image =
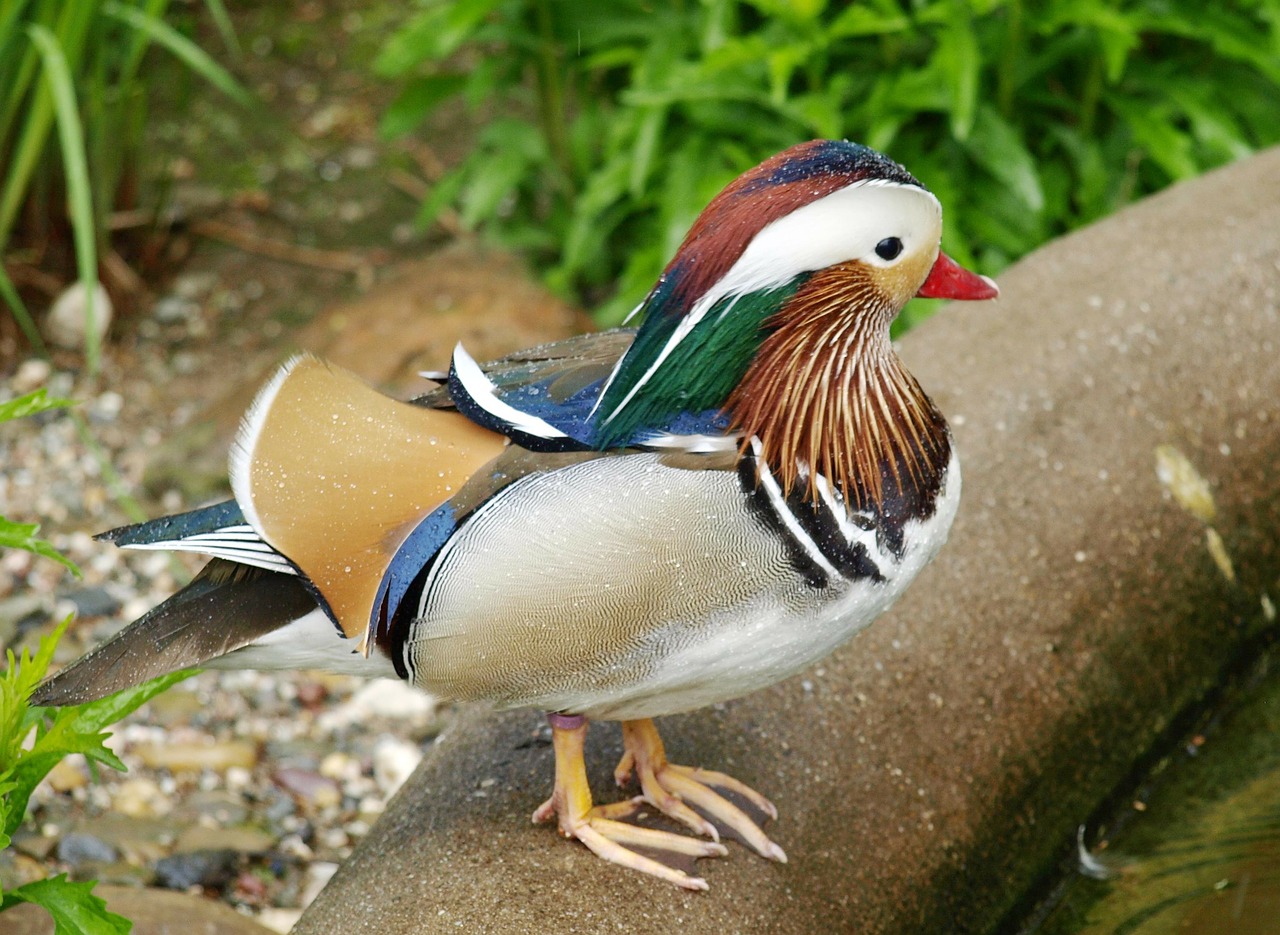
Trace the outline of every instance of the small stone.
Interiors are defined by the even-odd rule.
[[[85,786],[89,783],[82,756],[77,756],[61,760],[54,766],[46,776],[46,780],[51,788],[58,793],[67,793]]]
[[[341,751],[335,751],[325,756],[318,767],[321,775],[330,779],[341,782],[350,782],[359,778],[361,774],[361,766],[359,760]]]
[[[292,931],[301,917],[302,909],[291,909],[271,907],[262,910],[257,917],[257,921],[266,928],[284,935]]]
[[[171,286],[173,295],[190,300],[196,300],[210,293],[218,285],[218,276],[212,272],[187,272],[175,278]]]
[[[297,810],[297,804],[292,797],[278,790],[272,790],[270,794],[271,798],[270,804],[266,808],[263,814],[266,819],[273,824],[277,824],[296,814]]]
[[[307,880],[300,899],[301,905],[304,909],[313,902],[316,897],[337,871],[339,865],[329,862],[319,861],[310,865],[307,870]]]
[[[106,842],[86,833],[73,832],[66,835],[57,843],[56,854],[58,859],[74,868],[87,863],[110,863],[116,860],[119,855],[116,849]]]
[[[201,825],[194,825],[182,831],[175,844],[175,852],[182,853],[229,850],[250,854],[262,853],[272,848],[276,843],[276,837],[249,826],[205,827]]]
[[[4,642],[8,643],[14,634],[39,619],[45,619],[52,613],[54,604],[48,595],[28,592],[20,592],[13,596],[0,601],[0,637],[4,637]]]
[[[46,384],[52,372],[52,366],[47,360],[35,358],[22,361],[10,382],[10,388],[18,395],[29,393]]]
[[[378,742],[373,754],[374,778],[382,792],[389,797],[405,782],[421,762],[423,754],[417,745],[389,736],[383,736]]]
[[[194,886],[221,890],[237,877],[243,858],[240,852],[228,849],[224,850],[208,850],[178,853],[157,862],[155,870],[157,885],[167,889],[186,890]]]
[[[160,817],[172,811],[172,803],[155,782],[144,777],[136,777],[124,781],[117,786],[113,800],[113,808],[129,817],[142,818]]]
[[[398,723],[423,726],[430,723],[436,709],[435,700],[429,695],[399,680],[376,679],[363,686],[345,703],[321,715],[318,719],[319,728],[328,731],[336,731],[354,724],[391,720]]]
[[[175,772],[210,770],[223,772],[232,767],[251,769],[257,762],[257,747],[239,740],[205,744],[193,743],[143,744],[134,748],[134,752],[147,767],[155,769],[168,769]]]
[[[309,709],[317,708],[324,703],[328,695],[328,691],[325,685],[317,681],[310,680],[300,683],[297,687],[297,701]]]
[[[252,872],[241,872],[235,881],[233,892],[233,898],[238,903],[256,906],[264,902],[268,894],[266,883],[261,877]]]
[[[211,791],[196,792],[187,797],[174,814],[174,819],[179,821],[184,819],[207,820],[218,826],[223,827],[242,824],[249,819],[249,810],[243,798],[226,791],[216,789]],[[197,849],[192,847],[184,847],[188,850]]]
[[[157,300],[152,308],[152,318],[157,322],[163,324],[177,324],[188,323],[196,318],[200,312],[200,306],[188,298],[177,295],[168,295]]]
[[[320,809],[338,805],[341,801],[341,793],[336,783],[331,779],[311,771],[292,767],[285,767],[275,771],[272,776],[277,785],[289,793],[301,804]]]
[[[113,315],[112,303],[104,287],[99,283],[95,283],[92,292],[92,312],[93,320],[90,327],[86,321],[86,315],[89,310],[88,292],[81,282],[77,281],[68,286],[55,300],[46,316],[43,329],[45,336],[51,343],[66,349],[84,348],[87,334],[92,334],[100,341],[105,336]]]
[[[74,605],[76,613],[82,617],[88,617],[109,616],[118,612],[123,604],[118,599],[104,587],[99,586],[80,589],[65,595],[65,599],[70,601]]]

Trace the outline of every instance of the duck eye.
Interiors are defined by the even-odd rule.
[[[877,244],[875,248],[875,252],[882,260],[889,261],[896,259],[901,253],[903,249],[903,244],[900,238],[894,237],[890,237],[884,239]]]

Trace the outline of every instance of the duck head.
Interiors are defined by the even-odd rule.
[[[876,505],[884,500],[886,478],[900,491],[916,477],[945,468],[946,424],[893,353],[888,326],[911,296],[979,300],[998,296],[994,281],[965,270],[940,251],[942,209],[936,197],[904,168],[878,152],[852,142],[819,140],[792,146],[736,179],[706,207],[642,306],[644,322],[601,397],[597,415],[602,436],[624,438],[639,426],[663,424],[681,412],[723,409],[745,444],[755,436],[761,456],[787,485],[817,470],[838,486],[853,506]]]

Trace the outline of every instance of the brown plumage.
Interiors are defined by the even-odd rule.
[[[935,489],[951,453],[945,421],[913,377],[904,369],[889,340],[889,322],[897,310],[862,264],[844,263],[818,272],[765,326],[771,330],[727,404],[734,430],[761,441],[761,457],[777,475],[783,491],[790,491],[801,477],[800,461],[809,466],[808,496],[816,500],[815,473],[823,474],[840,488],[850,509],[883,509],[890,494],[912,502]]]

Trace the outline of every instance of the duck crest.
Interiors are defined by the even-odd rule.
[[[807,499],[818,501],[818,476],[823,476],[840,491],[848,508],[902,519],[930,514],[952,451],[946,421],[896,355],[888,338],[888,323],[895,312],[855,267],[840,265],[816,272],[766,324],[769,331],[748,369],[725,403],[732,429],[741,435],[744,454],[752,438],[759,439],[757,459],[770,466],[784,492],[804,484]],[[848,314],[851,306],[860,306],[861,314]]]

